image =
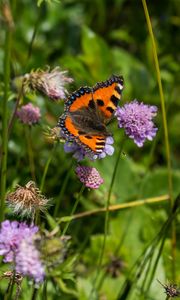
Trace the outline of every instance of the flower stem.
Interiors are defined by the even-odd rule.
[[[75,212],[80,200],[85,188],[85,187],[83,184],[82,186],[79,193],[77,197],[74,205],[71,212],[70,216],[72,216],[74,213]],[[62,233],[62,235],[65,235],[67,231],[71,221],[71,218],[66,225]]]
[[[4,217],[5,202],[6,190],[7,167],[8,144],[8,96],[10,77],[10,63],[11,51],[12,35],[12,31],[7,27],[5,35],[5,47],[4,51],[5,55],[4,62],[4,94],[2,106],[2,112],[3,110],[2,119],[2,150],[1,171],[1,179],[0,183],[1,189],[1,193],[0,214],[0,221],[3,221]]]
[[[105,208],[106,210],[105,217],[104,232],[104,236],[101,250],[98,264],[97,268],[97,272],[94,280],[93,287],[93,288],[90,295],[92,296],[94,288],[100,272],[102,265],[103,258],[106,244],[106,239],[108,234],[109,220],[109,208],[110,200],[114,184],[119,162],[122,152],[125,141],[125,137],[122,141],[121,146],[120,146],[116,161],[112,176],[109,190]]]
[[[162,114],[164,133],[165,141],[166,157],[167,161],[168,177],[168,187],[170,199],[170,203],[171,209],[173,206],[173,193],[172,174],[172,170],[170,153],[170,149],[168,131],[166,112],[164,95],[163,92],[161,77],[158,58],[156,45],[151,22],[146,2],[146,0],[142,0],[143,7],[146,20],[148,29],[152,44],[152,47],[156,71],[160,97]],[[176,234],[175,219],[172,223],[171,232],[171,244],[172,266],[172,277],[173,281],[176,281],[176,268],[175,264],[176,260]]]
[[[22,84],[18,94],[14,109],[11,116],[8,126],[8,135],[9,137],[13,124],[16,114],[19,104],[20,101],[23,95],[23,90],[24,86],[23,88],[23,82]]]
[[[32,295],[31,300],[35,300],[37,298],[38,288],[34,287],[33,290],[33,291]]]
[[[35,168],[34,158],[32,144],[31,132],[31,128],[29,126],[25,126],[25,133],[28,151],[29,161],[30,169],[32,178],[36,183]]]
[[[62,199],[64,195],[65,190],[70,176],[70,171],[72,167],[73,163],[72,161],[69,168],[69,170],[68,170],[63,182],[60,192],[58,199],[58,202],[57,200],[54,212],[54,217],[56,217],[59,210]]]
[[[55,143],[52,150],[50,155],[46,163],[42,177],[40,187],[41,193],[43,190],[46,177],[49,167],[50,164],[54,155],[54,154],[56,147],[57,144]]]

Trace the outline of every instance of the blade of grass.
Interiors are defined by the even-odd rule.
[[[160,70],[158,57],[156,44],[151,22],[148,9],[146,2],[146,0],[142,0],[142,3],[146,20],[149,33],[151,39],[153,55],[154,59],[155,66],[157,79],[159,90],[161,104],[162,116],[164,132],[165,143],[166,155],[168,174],[168,187],[170,199],[170,203],[171,209],[173,206],[173,193],[172,174],[172,170],[170,152],[170,148],[168,132],[167,120],[166,113],[165,102],[162,85]],[[172,223],[171,243],[172,265],[172,280],[175,281],[176,277],[176,264],[175,266],[176,258],[176,234],[175,219]]]
[[[1,183],[0,181],[1,189],[1,193],[0,214],[0,221],[3,221],[4,217],[5,202],[6,192],[7,167],[8,145],[8,95],[10,79],[10,66],[11,54],[12,34],[12,30],[7,26],[5,35],[5,39],[4,52],[5,53],[4,60],[4,94],[2,106],[2,112],[3,110],[2,119],[2,149],[1,170]]]

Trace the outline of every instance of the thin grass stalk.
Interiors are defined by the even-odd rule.
[[[41,299],[46,300],[48,299],[47,296],[47,280],[45,279],[43,286],[42,296],[43,298]]]
[[[31,300],[36,300],[38,292],[38,288],[37,288],[34,286],[33,288]]]
[[[12,129],[16,114],[19,104],[23,95],[24,89],[24,78],[20,89],[18,94],[14,109],[11,116],[8,127],[8,134],[9,136]],[[31,39],[29,44],[27,56],[27,60],[26,61],[28,66],[28,63],[32,53],[33,44],[35,40],[37,34],[38,28],[40,21],[40,17],[39,15],[35,25]]]
[[[72,216],[76,210],[77,207],[80,201],[82,195],[84,191],[85,187],[83,184],[78,195],[75,202],[71,212],[70,216]],[[62,233],[62,235],[65,235],[68,229],[71,222],[71,220],[69,220],[69,221],[66,225]]]
[[[170,199],[170,203],[171,209],[173,206],[173,194],[172,173],[172,168],[171,163],[170,148],[168,132],[167,120],[166,113],[165,102],[162,85],[161,77],[158,58],[157,51],[154,34],[153,33],[152,26],[147,6],[146,1],[147,0],[142,0],[143,7],[146,20],[148,29],[152,44],[153,55],[154,59],[157,78],[157,79],[159,90],[161,105],[163,123],[165,142],[166,155],[168,174],[168,187]],[[173,281],[176,281],[176,264],[175,266],[176,260],[176,234],[175,219],[172,223],[171,236],[171,244],[172,266],[172,277]]]
[[[166,233],[169,228],[170,228],[173,221],[177,214],[178,214],[180,206],[180,197],[179,195],[176,199],[175,203],[174,203],[172,211],[166,222],[164,223],[162,227],[158,233],[136,261],[132,267],[122,288],[119,294],[118,299],[119,300],[123,300],[127,299],[126,294],[128,296],[131,291],[133,287],[141,277],[145,267],[150,257],[151,260],[155,249],[162,240],[161,239],[166,237]],[[157,266],[157,262],[155,262],[155,266]],[[161,243],[160,250],[161,250],[162,243]],[[137,270],[134,269],[138,266]]]
[[[29,159],[29,163],[31,174],[32,179],[36,182],[35,168],[34,157],[33,149],[32,144],[31,132],[31,128],[29,126],[25,126],[25,133],[27,145],[28,155]]]
[[[5,37],[4,54],[5,52],[4,63],[4,94],[2,106],[3,110],[2,119],[2,149],[1,170],[1,179],[0,183],[1,187],[1,194],[0,213],[0,221],[4,220],[5,201],[6,193],[6,188],[7,170],[7,166],[8,146],[8,95],[10,79],[10,63],[11,51],[12,37],[12,33],[11,29],[7,27],[6,30]]]
[[[70,175],[70,172],[73,165],[73,161],[72,163],[71,161],[69,169],[67,172],[62,185],[58,199],[58,201],[56,203],[54,211],[54,217],[56,217],[59,210],[62,199],[64,195],[65,190],[67,186]]]
[[[105,217],[104,232],[104,236],[101,250],[98,264],[97,268],[97,272],[94,280],[93,287],[93,288],[90,294],[92,297],[93,293],[93,290],[95,286],[98,279],[98,278],[102,264],[104,254],[108,232],[109,222],[109,206],[112,192],[114,184],[119,162],[122,152],[125,140],[125,137],[122,141],[121,146],[120,146],[116,161],[112,176],[110,186],[106,203],[105,212]]]
[[[117,204],[115,205],[111,205],[108,207],[109,213],[111,210],[111,212],[124,209],[136,207],[144,205],[157,203],[170,200],[169,199],[169,195],[162,195],[162,196],[150,198],[139,200],[132,201],[128,203]],[[71,215],[71,220],[72,220],[89,216],[100,213],[106,212],[106,208],[100,208],[98,209],[87,211],[73,215],[72,217]],[[65,222],[67,222],[68,216],[66,217],[67,216],[60,218],[58,223]]]
[[[153,279],[158,265],[159,260],[163,250],[164,245],[166,238],[166,233],[165,231],[163,238],[161,242],[160,248],[157,255],[153,268],[153,270],[151,272],[150,278],[148,282],[147,288],[145,289],[148,294],[148,292],[149,290]]]
[[[155,274],[160,257],[161,256],[164,245],[166,239],[167,233],[169,229],[170,226],[176,217],[177,213],[178,215],[179,207],[179,196],[178,196],[174,204],[174,206],[172,210],[171,214],[167,221],[162,237],[162,242],[161,240],[160,248],[158,252],[157,257],[154,264],[153,268],[151,272],[150,278],[147,286],[146,290],[147,294],[149,290],[153,279]]]
[[[23,86],[23,82],[22,84],[18,94],[14,109],[11,116],[8,126],[8,136],[10,135],[12,128],[16,115],[19,104],[21,99],[23,95],[23,91],[24,87]]]
[[[54,154],[56,147],[56,145],[58,144],[54,143],[53,148],[51,151],[51,153],[46,163],[43,173],[41,181],[40,187],[41,193],[43,190],[46,177],[49,167],[50,164],[54,155]]]

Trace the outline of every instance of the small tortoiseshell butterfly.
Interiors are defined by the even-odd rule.
[[[112,75],[108,80],[96,84],[93,88],[87,87],[82,87],[70,95],[66,100],[65,105],[64,114],[60,118],[58,124],[62,131],[62,135],[69,141],[76,141],[76,143],[83,147],[86,151],[96,153],[94,154],[99,154],[103,151],[106,142],[106,138],[111,135],[107,130],[106,125],[111,119],[120,99],[123,88],[123,76],[118,76]]]

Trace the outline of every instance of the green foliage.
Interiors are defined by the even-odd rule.
[[[110,0],[41,0],[35,1],[25,0],[15,1],[11,0],[13,23],[10,65],[11,69],[11,80],[8,93],[8,122],[11,117],[18,97],[17,84],[21,76],[39,68],[44,69],[48,66],[53,67],[60,65],[75,81],[67,87],[69,93],[83,86],[92,86],[97,82],[105,80],[113,74],[123,75],[125,83],[121,104],[136,99],[158,107],[158,115],[156,121],[159,133],[153,142],[146,142],[143,148],[138,148],[131,140],[127,140],[119,163],[110,201],[111,205],[129,204],[133,201],[169,194],[167,165],[160,100],[151,41],[147,28],[141,1]],[[49,270],[45,283],[39,288],[36,299],[93,300],[122,300],[120,296],[125,283],[129,280],[131,272],[137,271],[138,267],[133,268],[138,258],[144,255],[144,252],[164,225],[171,211],[169,205],[165,201],[154,204],[145,204],[140,207],[130,207],[119,211],[109,212],[109,232],[106,238],[105,249],[99,274],[96,277],[100,254],[104,238],[104,212],[82,217],[83,213],[93,210],[100,210],[105,207],[119,147],[122,141],[122,134],[115,121],[108,124],[115,140],[115,154],[94,162],[86,160],[86,164],[96,167],[105,181],[98,190],[85,190],[75,213],[80,213],[79,218],[71,219],[70,215],[81,187],[74,170],[78,162],[69,154],[64,152],[62,143],[57,142],[54,148],[54,142],[46,137],[47,129],[55,127],[64,109],[62,101],[51,101],[46,97],[32,91],[20,97],[19,105],[31,102],[40,108],[42,117],[38,125],[31,127],[28,138],[25,126],[15,117],[12,129],[8,137],[7,186],[7,192],[11,191],[16,184],[24,185],[33,178],[28,154],[30,140],[35,166],[35,175],[37,186],[41,187],[43,175],[48,162],[47,173],[44,177],[43,194],[50,199],[50,205],[45,213],[39,215],[39,225],[42,230],[56,232],[59,238],[69,220],[70,222],[67,233],[72,238],[72,245],[62,263]],[[157,47],[166,107],[171,155],[172,168],[173,200],[180,194],[180,165],[179,148],[180,104],[178,98],[180,93],[179,78],[180,66],[178,62],[179,31],[180,19],[178,14],[179,8],[178,1],[147,1]],[[172,236],[170,228],[159,240],[166,239],[149,292],[143,290],[143,283],[152,268],[148,268],[148,262],[143,270],[141,279],[130,282],[130,287],[123,300],[165,300],[164,290],[157,281],[180,283],[179,273],[174,280],[172,273],[172,260],[176,266],[176,271],[180,270],[180,243],[177,239],[176,257],[172,258]],[[5,34],[8,24],[6,16],[2,15],[0,33],[0,102],[4,99],[4,80]],[[0,300],[4,297],[9,280],[3,277],[3,273],[10,270],[10,266],[2,262],[0,268]],[[33,286],[24,278],[21,288],[21,295],[19,299],[26,300],[33,299]],[[8,208],[5,215],[9,219],[21,219],[20,215],[15,217]],[[1,104],[0,109],[1,120],[5,114]],[[159,249],[154,249],[153,264]],[[179,225],[175,224],[178,238],[180,233]],[[113,258],[118,263],[114,272]],[[55,207],[58,208],[56,218],[54,215]]]

